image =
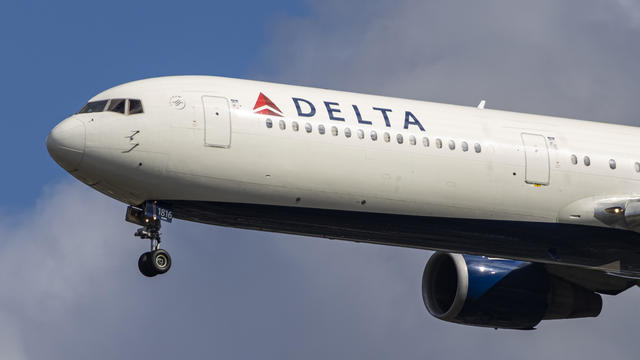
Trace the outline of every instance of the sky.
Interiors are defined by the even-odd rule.
[[[44,141],[49,130],[100,91],[124,82],[153,76],[193,74],[230,76],[467,105],[486,99],[488,108],[526,112],[640,126],[637,107],[640,90],[640,5],[631,0],[584,0],[552,1],[494,0],[296,1],[48,2],[7,0],[0,15],[3,49],[0,55],[0,93],[3,103],[0,148],[5,169],[0,182],[0,359],[227,358],[332,358],[409,359],[473,357],[479,359],[537,359],[545,357],[571,359],[636,358],[640,348],[636,335],[639,292],[636,287],[616,297],[606,297],[600,318],[543,322],[535,332],[507,331],[468,327],[443,322],[429,316],[421,300],[420,279],[430,252],[224,228],[177,221],[164,228],[164,245],[174,260],[170,273],[149,280],[138,273],[136,260],[149,244],[132,236],[136,226],[123,221],[125,206],[76,181],[49,158]]]

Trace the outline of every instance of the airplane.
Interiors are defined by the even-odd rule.
[[[91,98],[81,110],[55,125],[45,141],[50,156],[67,172],[90,187],[127,205],[124,220],[140,226],[134,236],[150,241],[150,250],[139,257],[138,268],[147,278],[166,273],[171,267],[171,255],[159,246],[161,223],[178,219],[214,225],[436,251],[427,262],[422,277],[422,298],[429,313],[439,319],[466,325],[506,329],[534,329],[542,320],[596,317],[602,311],[602,294],[615,295],[639,283],[640,269],[640,128],[488,109],[483,101],[477,108],[214,76],[170,76],[130,82],[107,90]]]

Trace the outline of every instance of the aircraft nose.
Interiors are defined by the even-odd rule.
[[[54,127],[48,136],[46,142],[47,149],[51,157],[62,167],[68,171],[73,171],[78,169],[83,157],[85,149],[85,127],[84,123],[77,119],[70,118],[64,120]]]

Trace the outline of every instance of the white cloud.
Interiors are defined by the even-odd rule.
[[[636,28],[640,27],[640,5],[636,1],[630,0],[615,0],[628,17],[630,22],[632,26]]]
[[[21,323],[7,314],[0,312],[0,324],[5,324],[4,326],[0,326],[0,357],[4,359],[20,360],[27,359],[24,348],[24,345],[18,331],[14,326],[15,326]]]
[[[626,26],[625,16],[615,6],[596,0],[551,1],[495,0],[469,2],[455,1],[386,1],[348,2],[331,0],[312,4],[313,12],[311,16],[279,22],[274,31],[277,36],[260,61],[262,77],[275,80],[326,87],[471,105],[486,97],[489,107],[622,123],[636,123],[635,96],[640,90],[640,74],[636,69],[640,45],[637,41],[637,33]]]

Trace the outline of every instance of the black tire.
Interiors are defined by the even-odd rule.
[[[154,270],[150,264],[151,264],[151,253],[149,252],[145,252],[139,257],[138,264],[139,270],[144,276],[149,277],[153,277],[158,274]]]
[[[162,249],[158,249],[151,252],[148,259],[148,264],[149,266],[155,274],[163,274],[167,272],[171,267],[171,258],[169,254],[166,250]]]

